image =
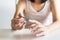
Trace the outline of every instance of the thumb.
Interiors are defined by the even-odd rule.
[[[44,27],[40,22],[36,20],[31,20],[30,18],[29,22],[38,24],[40,27]]]

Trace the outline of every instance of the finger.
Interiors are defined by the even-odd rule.
[[[19,13],[18,18],[19,19],[23,17],[21,14],[22,13]]]
[[[13,20],[12,23],[17,24],[19,23],[19,20]]]
[[[18,24],[21,26],[22,26],[26,23],[24,22]]]
[[[39,30],[39,28],[40,27],[36,26],[31,30],[35,32],[38,28]]]
[[[34,33],[36,34],[44,32],[45,31],[41,30],[41,28],[38,28]]]
[[[24,27],[20,26],[22,27],[18,26],[14,29],[19,30],[23,28]]]
[[[28,27],[30,28],[34,28],[36,25],[37,24],[32,24]]]
[[[24,19],[25,18],[17,19],[16,18],[12,20],[16,23],[23,22],[23,21],[26,22]]]
[[[23,25],[26,23],[21,23],[19,26],[18,30],[19,28],[19,30],[23,28]]]
[[[26,23],[23,21],[22,22],[18,22],[16,25],[14,22],[13,26],[14,24],[17,28],[18,25],[18,27],[23,25],[24,24]]]
[[[11,23],[12,28],[13,30],[17,30],[19,26],[20,25],[13,23]]]
[[[12,29],[15,30],[17,30],[19,26],[18,24],[18,26],[12,25]]]
[[[12,24],[15,25],[16,28],[19,28],[25,24],[26,23],[22,22],[18,24]]]
[[[34,23],[35,23],[41,27],[45,27],[38,21],[34,20],[29,20],[29,22]]]
[[[42,37],[46,35],[41,34],[43,35],[35,35],[38,37]]]
[[[20,23],[26,23],[26,22],[22,20],[18,20],[13,24],[20,24],[18,23],[22,24]]]
[[[22,23],[17,26],[16,27],[17,30],[22,29],[24,24]]]
[[[15,25],[11,24],[12,29],[15,30]]]
[[[24,20],[20,20],[19,23],[26,23],[26,21]]]
[[[38,37],[40,37],[45,36],[43,32],[35,35]]]

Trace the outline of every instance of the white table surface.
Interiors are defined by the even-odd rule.
[[[26,34],[28,35],[24,34],[25,33],[27,32],[24,32],[23,35],[19,34],[20,35],[13,35],[14,31],[13,31],[10,29],[0,29],[0,40],[60,40],[60,30],[52,33],[43,37],[36,37],[31,34]]]

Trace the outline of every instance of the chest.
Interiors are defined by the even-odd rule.
[[[31,3],[31,5],[30,5],[34,10],[38,12],[42,10],[44,8],[45,4],[46,3],[40,4],[35,4]]]
[[[25,12],[25,16],[31,19],[35,19],[39,20],[37,19],[41,20],[45,19],[49,14],[50,10],[50,8],[49,4],[46,3],[41,5],[34,5],[32,4],[31,6],[31,2],[28,2],[26,6]],[[38,11],[38,12],[37,13],[37,11]]]

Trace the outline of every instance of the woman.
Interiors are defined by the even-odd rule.
[[[57,10],[57,9],[56,5],[57,6],[56,4],[55,6],[56,2],[55,0],[19,0],[19,1],[16,7],[16,11],[13,19],[12,20],[12,29],[17,30],[19,30],[23,28],[24,24],[26,24],[26,28],[27,27],[31,30],[37,35],[35,36],[42,36],[52,31],[56,31],[55,30],[60,28],[60,24],[59,26],[60,22],[60,21],[59,17],[60,18],[59,14]],[[24,17],[21,15],[24,14]],[[53,14],[53,19],[52,20],[52,16]],[[52,13],[52,14],[50,13],[51,11]]]

